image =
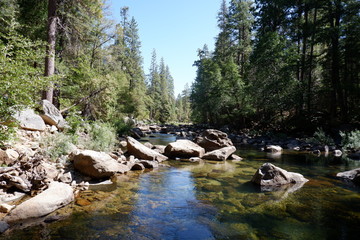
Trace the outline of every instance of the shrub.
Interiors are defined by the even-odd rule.
[[[349,149],[360,150],[360,130],[357,130],[353,131],[349,132],[351,133],[340,132],[340,136],[342,137],[341,146],[342,144],[343,149]]]
[[[333,145],[335,144],[333,139],[324,132],[322,128],[317,128],[317,132],[316,130],[312,138],[310,138],[308,142],[320,145]]]
[[[126,122],[122,119],[115,121],[113,125],[116,131],[117,136],[119,136],[128,135],[133,127],[133,126],[130,122]]]
[[[78,130],[82,130],[85,134],[81,135],[79,138],[79,144],[83,145],[86,149],[88,149],[98,151],[105,151],[105,152],[113,150],[117,140],[116,139],[116,133],[115,128],[110,125],[112,124],[100,122],[94,122],[90,123],[86,123],[82,125],[84,126]]]
[[[63,155],[68,155],[75,148],[74,144],[76,141],[75,137],[73,135],[69,135],[64,133],[56,133],[58,134],[50,135],[42,140],[41,144],[43,148],[43,154],[48,157],[52,160],[56,160],[57,159]]]

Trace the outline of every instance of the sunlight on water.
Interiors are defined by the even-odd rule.
[[[184,163],[176,161],[167,162],[169,166],[143,173],[131,172],[118,178],[116,190],[110,191],[106,190],[88,191],[83,192],[80,197],[88,200],[92,204],[80,207],[74,204],[61,210],[62,214],[66,213],[70,216],[57,222],[13,232],[3,239],[204,239],[356,239],[360,233],[360,189],[343,182],[335,177],[336,173],[360,166],[359,161],[329,157],[318,157],[308,154],[285,152],[282,156],[274,158],[264,153],[251,149],[245,149],[238,152],[245,160],[241,162],[226,162]],[[301,188],[286,186],[277,192],[263,192],[248,181],[263,162],[270,162],[287,170],[301,173],[310,180]]]

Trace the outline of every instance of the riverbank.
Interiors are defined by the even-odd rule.
[[[131,137],[123,138],[115,150],[105,152],[89,150],[86,145],[73,145],[53,160],[48,153],[54,147],[50,144],[44,145],[43,140],[53,136],[61,136],[61,126],[66,126],[66,122],[52,121],[57,124],[20,123],[24,126],[17,130],[17,141],[8,144],[1,154],[4,166],[0,168],[0,175],[2,188],[1,219],[1,232],[5,231],[10,227],[10,231],[19,227],[62,219],[63,215],[50,215],[55,211],[69,204],[84,206],[91,205],[91,200],[85,197],[88,189],[103,185],[113,186],[118,177],[132,171],[143,171],[156,168],[163,165],[166,160],[173,159],[188,163],[202,163],[206,160],[224,162],[225,160],[242,161],[241,157],[236,154],[236,146],[249,145],[259,147],[277,157],[281,156],[284,146],[293,151],[299,151],[306,150],[316,155],[336,154],[336,145],[330,146],[313,145],[301,139],[285,138],[280,139],[244,134],[226,133],[218,130],[203,128],[195,125],[187,126],[171,126],[141,125],[131,130],[133,136],[137,138],[156,138],[155,134],[163,134],[167,136],[173,136],[171,141],[166,142],[162,145],[158,145],[147,142],[141,143]],[[265,164],[257,171],[263,174],[248,180],[260,185],[262,189],[277,191],[281,190],[280,185],[295,184],[296,190],[302,187],[307,180],[298,174],[286,171],[270,164]],[[271,184],[267,181],[263,182],[261,178],[268,170],[280,172],[275,176],[286,176],[283,178],[274,178]],[[39,121],[43,121],[43,118],[35,116],[23,118]],[[79,137],[86,138],[91,132],[78,132]],[[40,129],[29,129],[29,126],[40,126]],[[345,174],[338,177],[349,177]],[[352,181],[357,184],[353,176]]]

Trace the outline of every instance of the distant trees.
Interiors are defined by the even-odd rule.
[[[152,55],[152,59],[149,71],[148,82],[149,87],[148,90],[148,95],[150,96],[152,101],[149,105],[150,111],[150,118],[156,120],[162,123],[165,123],[171,120],[177,120],[176,116],[174,92],[174,81],[171,75],[169,68],[165,63],[163,58],[160,59],[160,66],[157,61],[157,56],[154,48]]]
[[[238,127],[261,125],[265,127],[280,127],[290,129],[327,124],[331,126],[341,123],[355,122],[359,121],[359,105],[360,87],[359,83],[360,45],[359,17],[360,3],[354,0],[346,1],[279,1],[258,0],[254,2],[247,0],[232,0],[228,3],[224,0],[221,5],[218,17],[218,24],[220,31],[216,39],[215,49],[213,53],[208,53],[206,58],[201,57],[195,64],[198,68],[197,78],[192,88],[192,104],[194,111],[194,120],[220,125],[232,124]],[[197,95],[207,95],[206,101]],[[206,108],[209,103],[217,108]]]

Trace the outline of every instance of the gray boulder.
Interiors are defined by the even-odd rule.
[[[208,129],[203,132],[194,140],[199,146],[203,147],[206,151],[206,152],[216,150],[225,147],[233,146],[233,144],[230,138],[228,138],[227,134],[218,130],[212,129]]]
[[[357,185],[360,185],[360,168],[356,168],[358,169],[355,169],[348,171],[338,173],[336,176],[345,180],[351,181]]]
[[[130,170],[129,166],[120,163],[114,159],[109,155],[103,152],[98,152],[90,150],[85,150],[76,154],[72,154],[71,158],[74,164],[74,168],[83,174],[97,179],[109,177],[117,173],[122,173],[126,172]]]
[[[127,149],[129,154],[133,155],[137,158],[147,160],[156,160],[160,162],[164,161],[168,159],[167,157],[147,147],[133,138],[131,137],[127,137]]]
[[[38,195],[18,205],[15,209],[11,211],[9,215],[3,219],[7,222],[11,222],[44,216],[60,208],[65,206],[70,203],[74,200],[73,188],[66,184],[58,182],[52,182],[47,189]]]
[[[41,103],[41,111],[42,111],[41,115],[40,115],[45,122],[46,123],[53,126],[53,125],[57,127],[59,129],[64,129],[67,125],[67,124],[63,117],[61,113],[52,103],[47,100],[42,100]]]
[[[203,157],[203,159],[213,160],[222,161],[226,160],[232,154],[236,151],[236,148],[233,146],[228,146],[230,147],[225,147],[220,149],[211,151],[212,152],[207,152]]]
[[[19,126],[23,129],[33,131],[43,131],[47,128],[46,127],[44,120],[31,109],[26,109],[15,113],[14,118],[19,122]]]
[[[309,180],[305,178],[301,174],[297,173],[289,172],[274,165],[270,163],[264,163],[257,171],[251,180],[254,183],[261,186],[276,186],[288,184],[294,184],[302,182],[306,182]]]
[[[195,143],[189,140],[177,140],[176,142],[170,143],[166,146],[165,151],[165,155],[172,158],[185,158],[198,157],[202,158],[205,153],[205,149],[201,147]]]

